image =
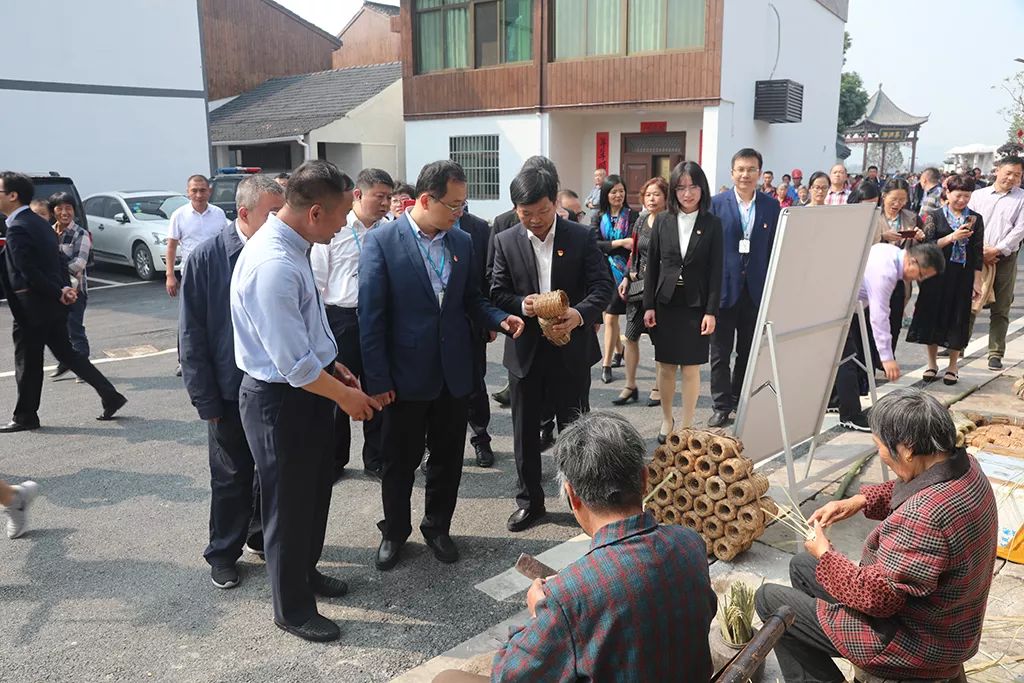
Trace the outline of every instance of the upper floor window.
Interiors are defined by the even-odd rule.
[[[497,135],[450,136],[449,141],[450,159],[460,164],[466,173],[468,185],[468,200],[497,200],[500,196],[499,163],[499,140]]]
[[[592,56],[633,54],[684,49],[698,49],[704,47],[705,31],[705,0],[552,0],[554,9],[554,59],[559,60]]]
[[[529,61],[532,57],[532,0],[415,0],[414,35],[417,74],[448,69],[473,68],[513,62]]]

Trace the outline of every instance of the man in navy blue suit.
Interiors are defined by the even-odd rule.
[[[462,230],[452,230],[465,208],[468,187],[465,172],[455,161],[437,161],[423,167],[416,184],[416,204],[396,220],[367,233],[360,260],[358,315],[364,363],[363,388],[385,405],[382,428],[382,493],[384,520],[378,525],[383,536],[375,562],[380,571],[394,568],[411,530],[410,496],[425,442],[431,454],[426,474],[424,515],[419,528],[437,559],[447,563],[458,561],[459,553],[450,536],[451,520],[456,506],[465,446],[468,398],[475,388],[471,321],[477,328],[506,331],[517,337],[525,327],[522,318],[504,313],[490,304],[480,291],[472,238]]]
[[[737,407],[746,369],[781,206],[775,199],[756,191],[763,161],[759,152],[745,147],[734,155],[731,162],[731,173],[734,184],[733,190],[720,193],[712,197],[712,211],[721,221],[723,232],[723,273],[721,306],[710,350],[713,414],[708,424],[712,427],[722,427],[730,421],[731,414]],[[734,349],[737,355],[735,367],[729,368]]]

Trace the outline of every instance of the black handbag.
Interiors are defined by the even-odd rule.
[[[638,275],[636,279],[631,279],[627,289],[627,303],[641,303],[643,299],[644,289],[644,278]]]

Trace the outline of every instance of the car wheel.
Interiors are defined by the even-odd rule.
[[[155,268],[151,254],[147,246],[142,243],[137,243],[133,248],[133,264],[136,272],[139,278],[145,280],[151,280],[155,278]]]

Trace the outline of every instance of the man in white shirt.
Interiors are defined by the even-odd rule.
[[[996,177],[992,186],[975,190],[967,207],[981,215],[984,225],[983,263],[988,266],[994,266],[996,270],[992,290],[996,299],[990,306],[990,321],[988,355],[988,366],[990,370],[997,371],[1002,369],[1002,358],[1005,353],[1010,308],[1013,302],[1017,268],[1018,252],[1024,233],[1024,191],[1020,187],[1024,166],[1024,159],[1016,156],[1007,156],[996,162]]]
[[[359,285],[358,272],[363,240],[367,232],[379,224],[389,210],[394,181],[388,173],[380,169],[369,168],[361,171],[357,177],[352,211],[348,214],[347,223],[334,237],[329,244],[314,244],[309,254],[316,284],[323,298],[329,323],[339,350],[338,361],[347,367],[357,377],[364,375],[357,312]],[[364,423],[363,466],[366,473],[379,479],[381,470],[380,438],[382,418],[378,415]],[[350,458],[351,424],[347,415],[338,408],[335,423],[335,479],[341,478]]]
[[[177,297],[180,278],[180,273],[175,271],[174,265],[180,249],[182,272],[189,255],[199,244],[219,234],[227,222],[226,215],[222,209],[209,203],[211,188],[207,177],[200,174],[189,176],[187,183],[187,196],[191,202],[174,211],[170,218],[167,238],[166,269],[166,291],[171,298]],[[182,375],[180,361],[175,372],[178,377]]]

